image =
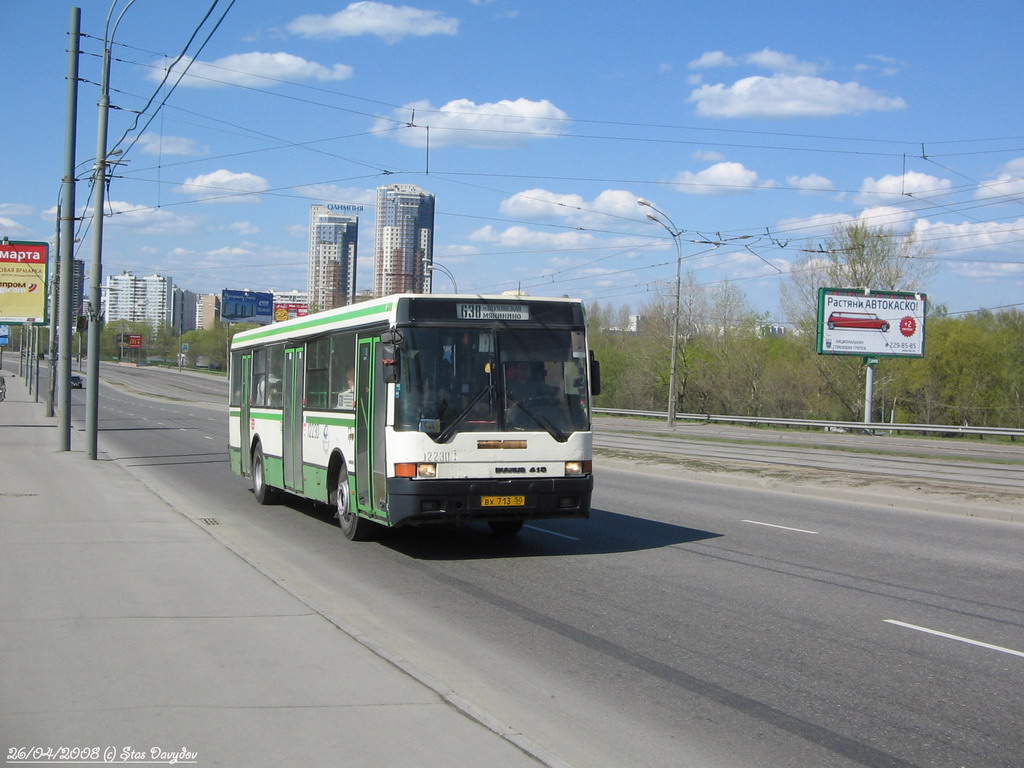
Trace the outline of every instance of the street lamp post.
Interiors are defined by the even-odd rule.
[[[683,258],[681,239],[682,231],[677,227],[669,216],[645,199],[638,199],[638,205],[650,208],[658,214],[648,213],[646,217],[657,223],[670,233],[677,252],[676,265],[675,291],[670,362],[670,372],[667,417],[667,426],[674,427],[676,419],[678,382],[677,375],[678,351],[678,334],[681,294],[681,262]]]
[[[440,270],[450,279],[453,285],[454,293],[458,293],[459,291],[456,280],[450,270],[437,262],[431,262],[427,263],[425,260],[424,264],[425,270],[429,272],[435,270]],[[433,293],[432,279],[431,281],[431,293]]]
[[[88,347],[86,399],[86,457],[92,460],[98,459],[98,408],[100,340],[100,285],[102,281],[103,218],[104,212],[108,160],[107,145],[107,121],[109,109],[109,79],[111,59],[111,45],[118,26],[125,13],[136,0],[129,0],[111,28],[110,21],[118,1],[114,0],[108,13],[104,33],[98,122],[96,159],[94,168],[93,243],[89,280]],[[119,150],[110,154],[121,154]]]

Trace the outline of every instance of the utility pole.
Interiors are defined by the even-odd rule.
[[[86,395],[86,457],[94,461],[98,456],[98,406],[100,339],[100,287],[102,280],[102,247],[106,180],[107,126],[109,106],[110,43],[105,37],[102,64],[101,88],[99,100],[96,159],[94,167],[93,212],[93,245],[90,269],[87,378]]]
[[[57,347],[58,353],[57,366],[51,361],[51,376],[57,376],[57,410],[59,430],[59,451],[71,450],[71,404],[70,379],[72,366],[71,345],[73,326],[72,319],[74,236],[76,201],[75,173],[80,25],[80,9],[72,6],[70,15],[68,58],[65,152],[65,169],[60,200],[59,275],[58,286],[59,290],[58,333]]]

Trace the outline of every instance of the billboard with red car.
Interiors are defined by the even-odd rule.
[[[926,301],[927,297],[920,293],[850,289],[820,288],[818,298],[817,333],[818,354],[872,356],[923,356]]]

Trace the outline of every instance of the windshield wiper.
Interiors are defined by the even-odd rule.
[[[481,400],[484,395],[494,391],[494,387],[493,383],[488,383],[475,395],[469,403],[441,433],[440,432],[434,442],[444,443],[448,442],[454,434],[457,428],[466,418],[471,412],[475,405]]]
[[[515,398],[513,394],[506,390],[506,395],[507,399],[517,406],[540,426],[559,442],[567,442],[569,435],[561,430],[547,419],[532,410],[524,403]]]

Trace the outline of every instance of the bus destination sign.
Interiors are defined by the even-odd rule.
[[[496,304],[458,303],[457,308],[457,315],[460,320],[515,320],[524,321],[530,319],[529,306],[516,304]]]

